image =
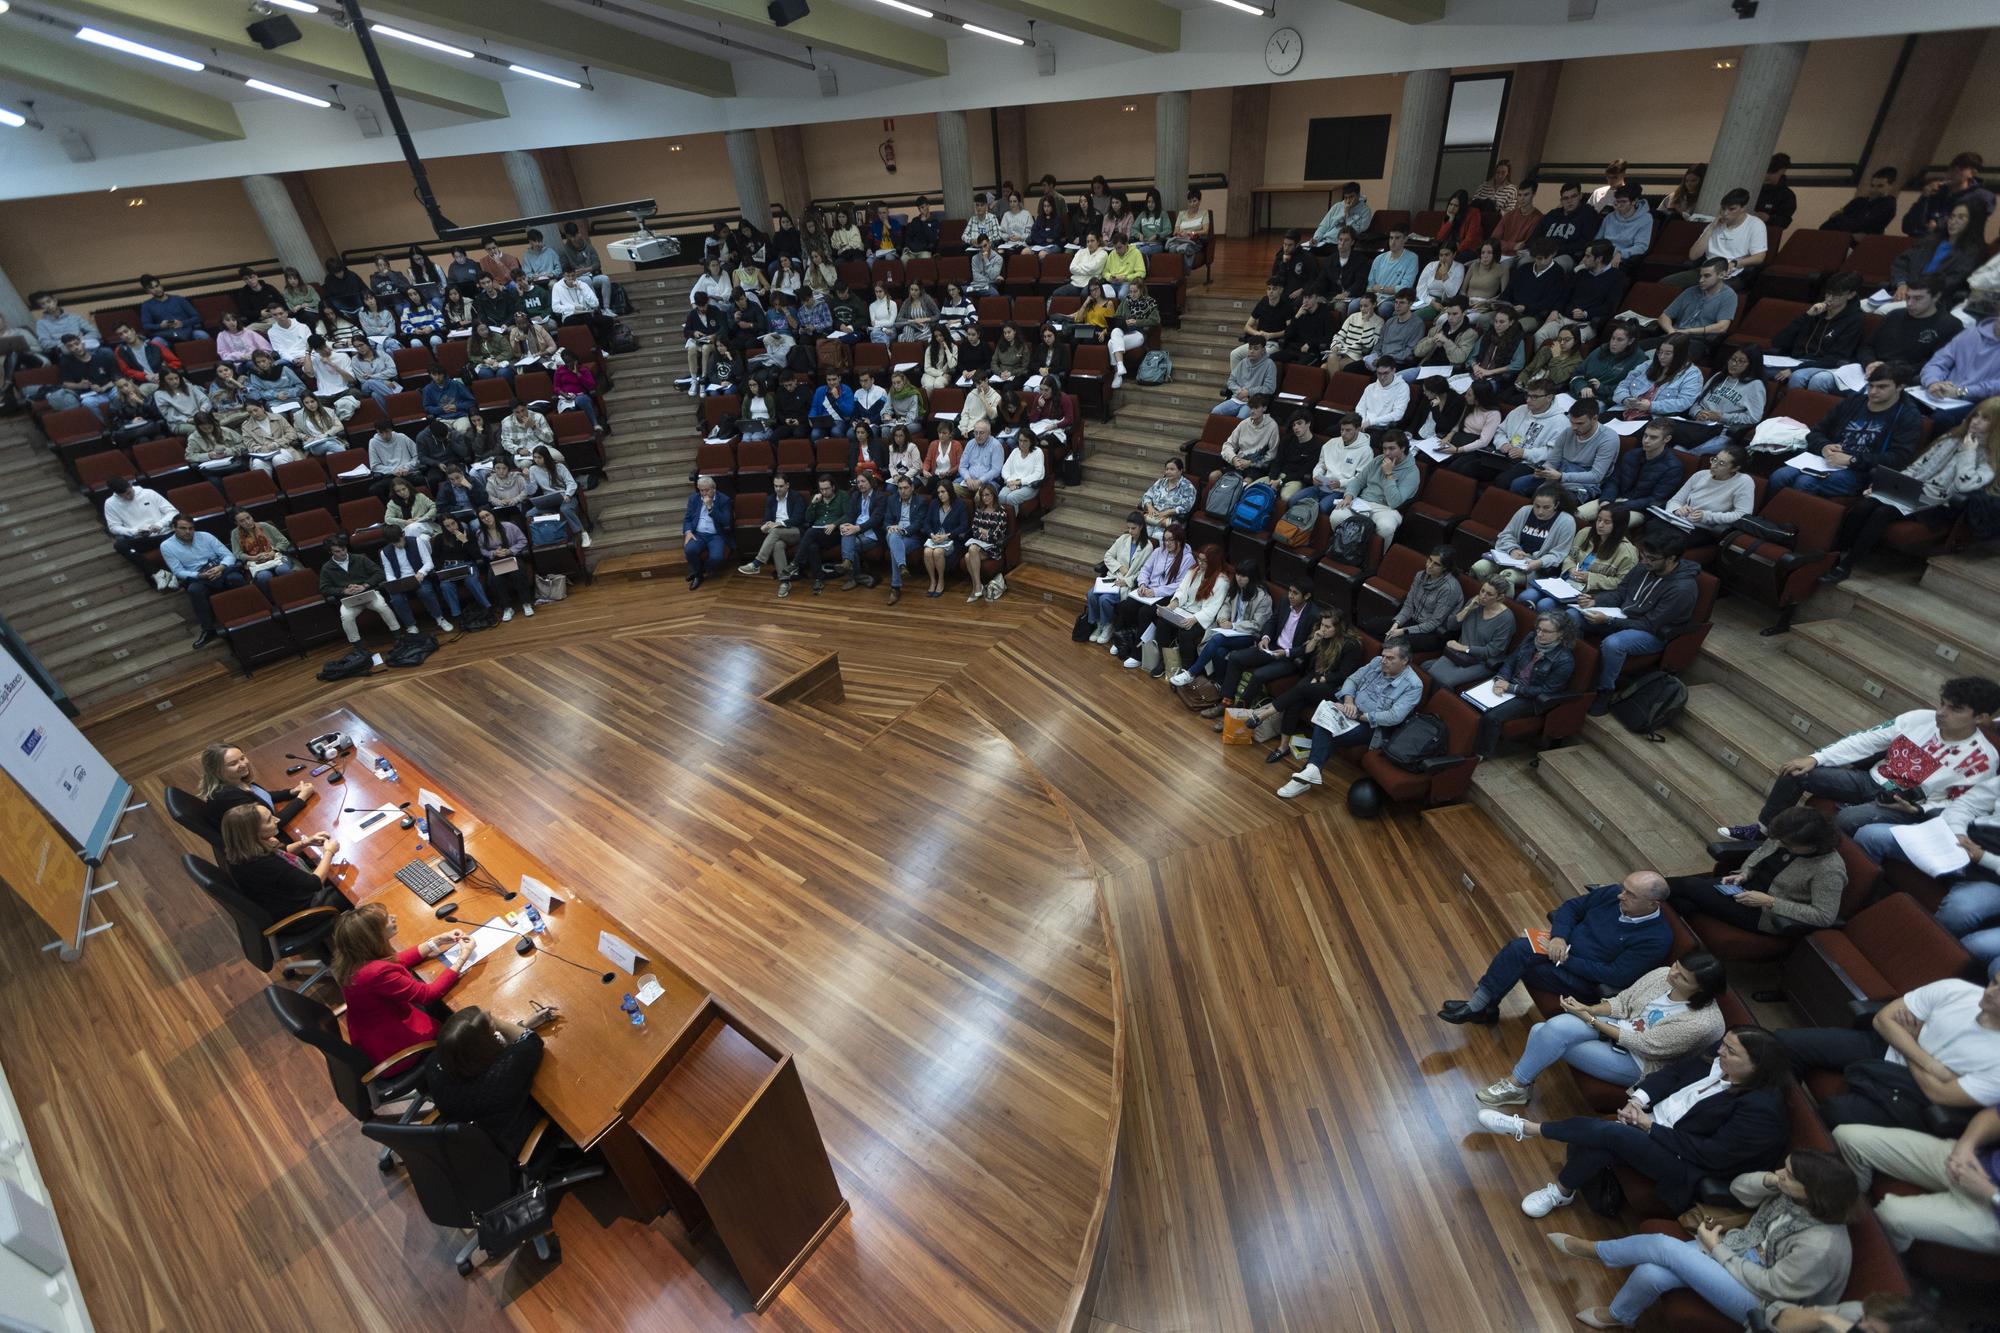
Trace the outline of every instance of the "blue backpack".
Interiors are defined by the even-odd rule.
[[[1243,488],[1230,514],[1229,523],[1232,528],[1249,532],[1263,532],[1271,530],[1278,503],[1278,491],[1276,485],[1261,481]]]

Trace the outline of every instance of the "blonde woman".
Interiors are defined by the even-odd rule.
[[[290,789],[268,789],[253,781],[250,762],[242,748],[218,742],[204,748],[199,758],[200,770],[197,793],[204,803],[204,814],[210,823],[218,827],[229,810],[244,804],[260,804],[274,811],[281,824],[290,822],[304,807],[312,792],[311,782],[301,782]]]
[[[220,855],[236,891],[270,913],[274,922],[317,906],[332,906],[345,910],[348,904],[344,894],[332,881],[336,873],[335,858],[340,846],[327,832],[288,843],[273,812],[262,804],[242,804],[226,812],[220,824]],[[320,857],[316,869],[305,857],[309,850]]]

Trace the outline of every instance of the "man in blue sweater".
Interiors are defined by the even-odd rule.
[[[1666,879],[1654,871],[1637,871],[1618,884],[1597,886],[1565,902],[1549,916],[1551,936],[1542,953],[1525,937],[1514,938],[1498,952],[1470,998],[1445,1002],[1437,1016],[1450,1023],[1496,1024],[1499,1003],[1517,982],[1593,1003],[1618,992],[1667,960],[1673,936],[1660,908],[1670,892]]]

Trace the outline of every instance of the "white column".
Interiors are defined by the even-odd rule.
[[[281,265],[295,267],[308,282],[319,282],[325,277],[321,259],[283,181],[276,176],[265,174],[252,174],[242,178],[243,188],[269,239]]]
[[[1188,186],[1189,164],[1189,122],[1191,97],[1188,91],[1161,92],[1156,98],[1155,119],[1155,184],[1169,213],[1177,213],[1184,205]]]
[[[1395,125],[1396,145],[1387,192],[1387,208],[1416,212],[1430,208],[1450,98],[1450,73],[1442,69],[1411,71],[1406,77],[1399,114]]]
[[[1744,50],[1702,188],[1700,207],[1703,212],[1716,213],[1723,195],[1734,188],[1746,188],[1754,203],[1782,127],[1809,43],[1789,42],[1750,46]]]
[[[946,216],[965,219],[971,215],[973,192],[971,180],[969,142],[966,113],[961,110],[937,112],[934,117],[938,143],[941,193]]]
[[[747,218],[761,230],[769,228],[770,207],[758,135],[756,130],[731,130],[726,133],[726,144],[742,217]]]
[[[530,151],[510,150],[502,154],[503,168],[517,201],[521,216],[530,217],[545,215],[556,211],[540,163]]]

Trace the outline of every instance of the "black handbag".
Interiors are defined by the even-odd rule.
[[[1072,642],[1083,642],[1088,640],[1094,632],[1096,627],[1090,622],[1087,613],[1079,613],[1072,627]]]
[[[1798,537],[1797,525],[1778,522],[1756,515],[1746,515],[1737,520],[1731,530],[1752,537],[1756,542],[1780,545],[1789,548],[1795,547]]]
[[[503,1257],[522,1244],[550,1231],[552,1208],[547,1193],[538,1181],[524,1191],[478,1215],[476,1221],[480,1247],[490,1259]]]

